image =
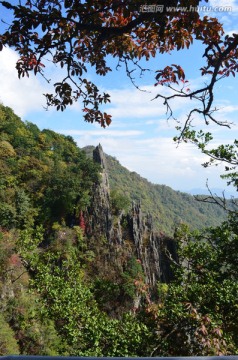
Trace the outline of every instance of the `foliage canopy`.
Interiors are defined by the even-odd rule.
[[[202,17],[196,7],[200,4],[199,0],[185,1],[181,0],[155,1],[153,9],[149,9],[145,1],[104,1],[56,0],[52,1],[44,0],[28,0],[15,5],[7,1],[0,1],[1,5],[13,13],[13,20],[6,31],[0,35],[0,51],[5,46],[13,47],[20,55],[16,65],[19,77],[28,76],[31,72],[45,76],[44,72],[49,60],[58,65],[62,68],[62,79],[54,85],[56,94],[46,94],[47,105],[63,110],[75,101],[82,98],[85,121],[98,122],[103,126],[109,125],[111,121],[110,115],[100,112],[100,105],[110,100],[109,94],[101,94],[97,85],[90,81],[87,77],[88,66],[94,67],[98,76],[104,76],[113,69],[109,65],[110,56],[118,60],[118,66],[124,66],[125,71],[132,81],[136,83],[132,73],[136,67],[142,74],[145,70],[140,64],[140,60],[144,59],[148,61],[159,53],[168,53],[190,47],[195,40],[202,42],[205,50],[203,56],[207,62],[201,70],[201,75],[209,75],[210,79],[207,85],[193,91],[187,91],[185,73],[179,64],[173,64],[157,71],[155,75],[155,85],[168,86],[175,91],[171,97],[164,97],[159,92],[157,97],[162,97],[170,112],[169,100],[174,97],[187,97],[201,102],[201,108],[195,108],[190,112],[181,132],[181,138],[185,137],[186,132],[189,128],[194,113],[201,114],[206,122],[211,120],[220,124],[213,116],[213,88],[217,81],[231,74],[235,76],[237,69],[237,49],[238,39],[237,35],[225,36],[222,26],[217,19],[206,16]],[[181,85],[181,89],[177,90],[172,87],[177,84]]]

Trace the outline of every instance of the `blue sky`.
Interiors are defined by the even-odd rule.
[[[218,176],[222,173],[222,167],[202,168],[201,163],[207,160],[196,148],[189,144],[181,144],[178,148],[173,141],[176,123],[172,120],[167,121],[165,108],[160,100],[150,101],[160,90],[164,95],[169,89],[154,87],[154,73],[148,73],[138,83],[145,92],[136,90],[122,71],[114,71],[104,78],[98,78],[97,83],[100,88],[111,94],[111,102],[106,108],[107,112],[112,114],[113,120],[111,126],[103,130],[99,125],[84,123],[80,104],[74,105],[62,113],[54,110],[44,111],[45,99],[42,94],[50,90],[48,84],[41,78],[32,77],[19,80],[15,68],[17,57],[13,50],[5,49],[0,53],[0,72],[1,76],[0,101],[5,105],[12,107],[19,116],[38,125],[41,129],[48,128],[73,137],[80,147],[101,143],[105,152],[117,158],[121,163],[131,171],[135,171],[153,183],[164,184],[170,186],[175,190],[186,191],[195,188],[205,188],[207,178],[210,187],[225,188],[225,181]],[[227,143],[238,137],[237,119],[238,111],[238,101],[237,78],[232,77],[217,84],[216,95],[216,106],[220,109],[217,113],[217,118],[232,121],[234,124],[231,130],[211,125],[208,130],[214,133],[214,144]],[[158,55],[150,64],[150,68],[155,70],[174,63],[181,65],[184,69],[191,89],[203,84],[206,79],[200,77],[199,68],[204,65],[202,61],[203,47],[199,44],[195,44],[188,50],[174,52],[170,55]],[[223,22],[225,30],[230,33],[238,31],[238,0],[211,0],[208,5],[215,6],[232,6],[232,12],[224,12],[208,13],[209,16],[216,16]],[[191,105],[189,100],[184,101],[179,100],[173,101],[173,108],[177,118],[181,120],[186,116]],[[60,70],[51,64],[48,70],[53,83],[60,78]],[[0,8],[0,17],[7,21],[7,13],[2,13]],[[95,80],[95,75],[93,71],[88,73],[91,80]],[[0,24],[0,28],[4,29],[4,24]]]

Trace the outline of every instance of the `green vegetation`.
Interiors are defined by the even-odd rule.
[[[14,332],[13,331],[8,324],[1,313],[0,314],[0,327],[1,331],[0,336],[0,355],[9,354],[14,354],[18,355],[19,354],[19,350],[17,342],[14,336]]]
[[[28,123],[24,124],[10,109],[0,106],[0,166],[1,170],[0,191],[0,222],[3,227],[9,229],[15,227],[23,229],[36,223],[51,224],[55,221],[69,221],[69,217],[76,216],[89,204],[92,185],[97,181],[97,166],[91,161],[87,159],[84,153],[76,145],[71,137],[57,134],[50,130],[40,131],[34,124]]]
[[[175,229],[181,222],[186,223],[193,229],[201,229],[210,226],[216,226],[226,219],[226,214],[221,207],[217,205],[199,202],[192,196],[186,193],[176,191],[165,185],[156,185],[151,183],[147,180],[134,172],[131,172],[124,167],[112,156],[106,155],[110,186],[112,190],[112,194],[123,194],[124,197],[136,202],[141,202],[142,209],[145,214],[149,213],[153,216],[154,226],[157,231],[162,231],[173,236]],[[93,147],[89,146],[84,149],[88,156],[92,156]]]
[[[125,356],[143,354],[142,344],[149,335],[148,327],[133,316],[129,310],[134,298],[126,294],[124,273],[121,265],[108,264],[106,260],[110,250],[109,245],[105,239],[94,236],[87,238],[84,234],[82,215],[90,203],[93,187],[99,180],[98,165],[86,157],[85,153],[77,147],[72,138],[57,134],[49,130],[40,131],[33,123],[24,123],[8,108],[0,105],[0,166],[1,172],[0,193],[0,290],[2,301],[0,306],[1,316],[0,354],[65,355]],[[112,309],[105,309],[105,305],[115,301],[113,294],[117,294],[117,301],[122,298],[122,309],[116,317],[111,315]],[[122,206],[128,206],[128,200],[119,194],[112,197],[112,206],[116,215]],[[128,262],[131,254],[124,254],[124,261]],[[101,298],[102,291],[106,300],[102,305]],[[133,273],[129,281],[133,283]]]
[[[99,169],[74,142],[71,138],[46,130],[40,131],[34,124],[24,123],[8,108],[0,105],[0,172],[0,297],[0,355],[15,354],[42,355],[110,356],[174,356],[235,354],[238,350],[237,304],[238,292],[237,272],[238,232],[236,213],[230,215],[227,221],[214,228],[192,231],[183,222],[177,227],[174,236],[178,249],[178,260],[170,257],[174,273],[173,282],[156,284],[157,294],[152,293],[146,281],[141,261],[132,250],[132,242],[126,217],[123,218],[122,227],[125,234],[124,246],[111,242],[99,231],[87,232],[87,213],[95,185],[99,183]],[[131,188],[133,183],[136,191],[142,190],[142,202],[147,200],[147,190],[153,194],[162,193],[156,209],[161,208],[160,217],[162,223],[166,199],[173,199],[181,197],[185,203],[174,205],[174,209],[184,209],[192,198],[184,194],[174,193],[168,187],[151,185],[136,174],[129,172],[114,159],[107,157],[126,177],[118,177],[118,188],[114,187],[110,201],[112,216],[116,219],[128,206],[128,201],[132,196]],[[121,184],[126,181],[124,190]]]
[[[158,322],[162,335],[162,342],[152,355],[174,356],[178,355],[178,347],[180,346],[180,356],[201,355],[236,354],[238,347],[238,326],[236,321],[238,314],[237,300],[238,294],[237,268],[238,264],[237,259],[238,243],[237,220],[232,216],[229,221],[216,228],[210,228],[203,232],[190,232],[187,226],[182,225],[175,235],[179,245],[180,264],[175,265],[176,280],[165,288],[160,290],[159,295],[160,299],[157,310]]]

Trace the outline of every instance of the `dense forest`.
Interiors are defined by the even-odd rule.
[[[171,191],[167,186],[152,185],[135,173],[131,173],[121,166],[116,159],[105,155],[100,147],[81,150],[71,137],[58,134],[50,130],[41,131],[32,123],[21,121],[10,108],[0,105],[0,295],[0,354],[103,356],[175,356],[235,354],[238,350],[238,308],[237,304],[238,292],[238,228],[235,210],[226,217],[222,210],[210,204],[197,203],[190,195]]]

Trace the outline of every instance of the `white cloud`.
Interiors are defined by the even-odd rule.
[[[124,151],[116,155],[123,165],[132,171],[135,171],[144,177],[145,177],[154,183],[170,185],[173,189],[178,189],[187,191],[195,187],[205,187],[207,178],[209,178],[209,183],[213,186],[225,187],[225,181],[219,180],[219,176],[222,171],[222,168],[204,168],[200,165],[209,159],[201,154],[198,149],[188,144],[183,144],[178,147],[176,147],[171,138],[152,138],[147,140],[138,141],[132,145],[127,140],[127,143],[123,145]],[[107,142],[106,149],[109,145],[109,149],[114,155],[116,150],[114,145],[112,148]]]
[[[219,110],[219,113],[234,113],[232,112],[238,111],[238,105],[228,105],[222,106],[222,104]]]
[[[110,107],[107,107],[107,112],[113,116],[113,119],[121,119],[130,118],[132,122],[135,119],[147,119],[149,120],[161,118],[161,117],[166,118],[166,107],[162,98],[155,98],[159,93],[163,96],[169,96],[173,95],[172,90],[167,87],[157,87],[149,86],[145,88],[147,92],[139,91],[135,88],[127,89],[114,89],[109,91],[111,98],[111,103],[114,104]],[[177,98],[171,99],[170,104],[175,114],[177,110],[186,109],[191,105],[191,100],[188,98],[183,98],[179,97]],[[197,78],[194,82],[194,86],[198,82]]]
[[[238,8],[238,4],[237,0],[210,0],[208,4],[203,4],[206,6],[210,7],[214,9],[214,11],[209,11],[205,12],[205,15],[218,18],[218,19],[223,26],[224,29],[226,33],[232,35],[232,33],[237,33],[237,24]]]
[[[118,89],[110,90],[111,100],[113,106],[106,109],[108,113],[112,114],[113,118],[117,119],[128,118],[135,119],[149,117],[153,117],[158,116],[164,114],[164,109],[161,105],[159,101],[151,101],[155,95],[153,87],[147,88],[147,92],[138,91],[136,88],[116,90]]]
[[[80,147],[91,144],[96,145],[101,142],[105,152],[119,159],[122,165],[155,183],[166,184],[175,189],[186,190],[197,187],[205,187],[207,177],[211,187],[225,187],[226,183],[218,178],[222,171],[221,167],[204,168],[200,165],[209,159],[199,152],[199,150],[190,144],[181,144],[178,148],[172,139],[176,132],[175,128],[176,122],[166,120],[165,107],[156,101],[152,102],[150,100],[155,94],[151,93],[159,90],[151,87],[146,89],[152,91],[149,93],[142,93],[135,90],[121,89],[112,90],[114,107],[109,112],[114,109],[117,116],[114,120],[110,128],[102,129],[100,127],[90,130],[65,129],[60,132],[74,136]],[[235,136],[234,128],[232,131],[227,130],[228,135],[225,134],[226,128],[222,128],[214,124],[210,124],[205,130],[214,133],[220,145],[226,136],[226,143],[230,139]],[[190,105],[190,100],[185,100],[183,104],[180,99],[176,99],[173,104],[173,109],[175,109],[179,119],[183,124]],[[233,105],[227,100],[221,103],[221,109],[217,114],[219,120],[225,120],[226,116],[235,113],[238,109],[237,105]],[[204,120],[195,118],[194,124],[205,129]],[[196,84],[201,84],[201,79],[195,79]],[[214,145],[219,144],[214,141]]]
[[[238,32],[238,28],[233,28],[226,33],[226,34],[230,36],[234,35],[232,34],[237,34]]]
[[[223,11],[227,11],[226,9],[232,8],[232,11],[237,11],[238,9],[237,3],[236,0],[210,0],[209,3],[213,8],[217,8],[221,10],[218,12],[222,12],[222,8],[223,9],[224,9]]]
[[[58,130],[58,132],[67,135],[76,136],[80,135],[82,136],[86,135],[93,136],[101,136],[104,132],[104,136],[115,137],[120,137],[137,136],[143,134],[143,131],[135,130],[127,130],[123,131],[117,130],[109,130],[107,127],[106,129],[96,130],[91,131],[81,130],[72,130],[68,129],[64,130]]]
[[[41,110],[44,105],[45,107],[45,98],[42,94],[47,91],[46,89],[46,85],[43,85],[32,73],[29,78],[25,77],[18,80],[17,70],[15,68],[18,57],[16,53],[12,50],[8,48],[4,48],[0,53],[0,68],[1,78],[0,97],[0,101],[6,106],[13,108],[16,113],[20,116],[25,116],[29,112],[35,110]]]
[[[90,144],[97,146],[100,142],[105,152],[117,158],[121,164],[131,171],[135,171],[152,182],[160,184],[165,184],[175,189],[187,191],[195,187],[205,187],[206,179],[209,178],[211,186],[217,186],[224,187],[226,183],[218,180],[220,168],[205,169],[200,165],[209,159],[203,155],[194,147],[190,144],[182,144],[178,148],[171,138],[162,138],[153,134],[148,138],[144,138],[138,133],[131,131],[120,132],[114,131],[108,132],[103,130],[101,131],[63,131],[67,134],[74,134],[75,139],[80,147]]]

